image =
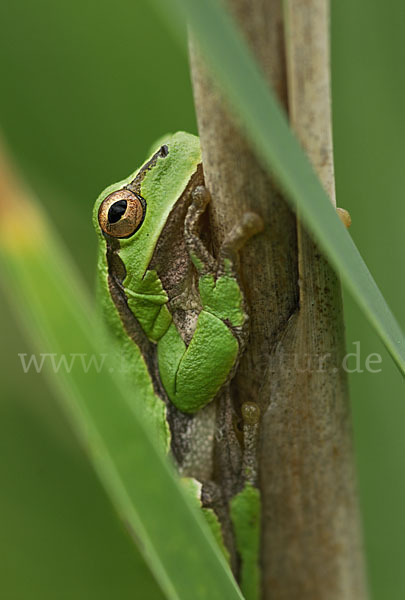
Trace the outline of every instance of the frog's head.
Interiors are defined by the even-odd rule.
[[[186,187],[201,161],[201,155],[198,137],[182,131],[163,139],[148,161],[138,170],[126,179],[115,184],[104,190],[95,203],[93,215],[93,221],[101,243],[105,247],[110,241],[118,248],[120,257],[126,265],[131,265],[131,272],[142,276],[148,265],[159,237],[169,214]]]

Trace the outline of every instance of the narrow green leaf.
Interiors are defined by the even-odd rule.
[[[202,600],[241,600],[241,595],[228,566],[201,514],[189,501],[166,457],[156,446],[146,427],[133,407],[133,390],[124,390],[112,358],[107,355],[103,368],[84,368],[81,356],[87,365],[93,356],[100,363],[104,351],[98,335],[99,325],[93,316],[93,309],[72,265],[37,209],[25,200],[20,191],[8,194],[2,188],[0,195],[0,265],[2,269],[2,282],[14,307],[39,352],[53,354],[56,364],[64,356],[70,362],[73,355],[78,356],[72,368],[48,369],[47,374],[58,389],[73,426],[110,497],[167,598],[175,600],[197,599]]]
[[[201,49],[216,74],[219,83],[245,126],[247,134],[261,161],[276,178],[290,200],[295,202],[306,225],[339,273],[344,283],[382,340],[401,371],[405,375],[405,338],[400,328],[350,236],[340,221],[305,154],[290,128],[286,117],[262,75],[239,31],[218,0],[173,0],[170,4],[171,11],[164,0],[155,0],[159,9],[176,29],[181,20],[186,16],[196,36]]]

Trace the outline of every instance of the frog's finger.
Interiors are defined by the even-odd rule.
[[[251,212],[243,213],[240,223],[234,226],[230,232],[226,236],[222,245],[221,251],[225,252],[229,249],[236,251],[240,250],[250,238],[263,230],[264,226],[263,221],[258,214]]]
[[[264,226],[263,220],[258,214],[251,212],[247,212],[242,215],[241,221],[231,229],[231,230],[226,236],[220,250],[219,257],[219,261],[218,275],[222,275],[226,272],[232,271],[232,275],[236,275],[234,264],[237,258],[237,254],[250,238],[263,230]]]

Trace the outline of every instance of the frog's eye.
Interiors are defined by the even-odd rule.
[[[125,189],[114,192],[106,197],[99,207],[98,218],[100,226],[103,232],[113,237],[120,238],[127,238],[133,235],[139,228],[143,221],[145,213],[145,203],[142,198],[129,190]]]

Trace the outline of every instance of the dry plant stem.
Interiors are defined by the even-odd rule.
[[[290,211],[247,144],[194,48],[191,52],[192,73],[206,182],[213,196],[212,218],[219,240],[245,210],[254,210],[264,218],[267,232],[251,241],[242,254],[242,269],[251,313],[251,341],[234,382],[233,392],[236,402],[251,400],[259,402],[262,412],[260,463],[260,483],[263,505],[262,544],[263,600],[317,600],[361,600],[366,597],[352,453],[350,420],[346,374],[341,367],[344,353],[344,335],[340,286],[332,270]],[[289,112],[292,124],[333,202],[334,188],[330,108],[328,18],[326,0],[294,0],[285,3],[283,14],[280,0],[229,0],[228,4],[242,29],[268,80]]]
[[[264,553],[269,552],[269,586],[274,579],[280,588],[277,598],[299,598],[357,599],[366,598],[364,571],[352,452],[350,417],[346,373],[341,367],[345,349],[340,285],[334,273],[298,220],[298,260],[300,291],[300,307],[276,352],[285,368],[289,366],[292,375],[281,388],[270,383],[270,405],[265,417],[263,444],[263,472],[274,472],[266,500],[265,520],[273,523],[264,539]],[[330,105],[328,3],[324,0],[285,0],[285,20],[289,116],[292,125],[331,199],[335,203]],[[288,550],[281,563],[277,546]],[[290,357],[285,361],[282,354],[286,352]]]

